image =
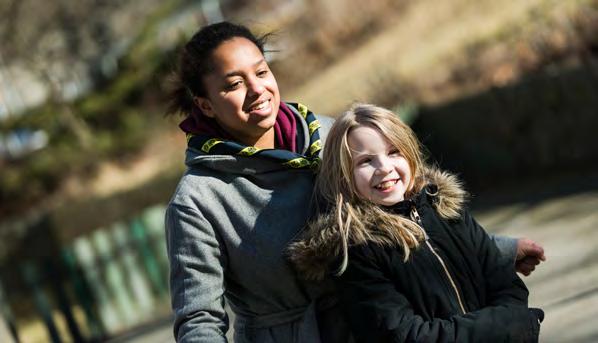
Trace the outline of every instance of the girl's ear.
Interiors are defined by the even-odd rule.
[[[213,108],[209,99],[207,98],[195,96],[194,98],[193,96],[193,101],[198,108],[202,111],[202,113],[208,117],[213,118],[215,117]]]

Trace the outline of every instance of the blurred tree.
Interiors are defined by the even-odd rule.
[[[4,43],[0,53],[0,100],[20,100],[3,106],[8,115],[0,116],[0,141],[18,132],[43,130],[48,138],[48,148],[25,155],[6,154],[0,148],[0,162],[3,166],[0,175],[0,213],[14,209],[50,193],[59,186],[62,179],[73,172],[85,171],[87,175],[99,161],[115,154],[126,154],[140,146],[147,121],[142,119],[139,108],[148,79],[155,74],[157,66],[166,57],[162,51],[159,59],[152,49],[138,48],[154,38],[146,30],[166,15],[179,0],[162,1],[150,0],[141,3],[120,1],[86,0],[75,3],[64,0],[41,2],[30,0],[0,0],[0,36]]]

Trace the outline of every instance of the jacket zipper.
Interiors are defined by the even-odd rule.
[[[425,238],[425,242],[427,246],[437,259],[441,265],[456,295],[458,303],[463,314],[467,313],[466,312],[464,306],[462,302],[461,297],[455,282],[450,273],[443,260],[436,252],[433,248],[429,241],[429,237],[423,226],[420,215],[417,211],[415,206],[413,206],[410,215],[411,219],[415,222],[422,227],[424,234]]]

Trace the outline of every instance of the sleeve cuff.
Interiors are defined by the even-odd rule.
[[[516,261],[517,247],[517,243],[518,239],[505,236],[495,235],[491,235],[491,238],[494,242],[500,252],[500,256],[502,261],[508,262],[514,265]]]

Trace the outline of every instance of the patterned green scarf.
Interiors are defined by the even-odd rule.
[[[320,163],[319,153],[322,148],[322,144],[318,131],[320,125],[314,114],[303,105],[298,103],[286,103],[295,109],[301,115],[308,125],[310,138],[309,145],[306,155],[280,149],[260,149],[253,146],[249,146],[236,142],[213,137],[203,134],[187,134],[188,147],[196,149],[211,155],[221,155],[260,156],[277,162],[291,169],[301,169],[316,168]]]

